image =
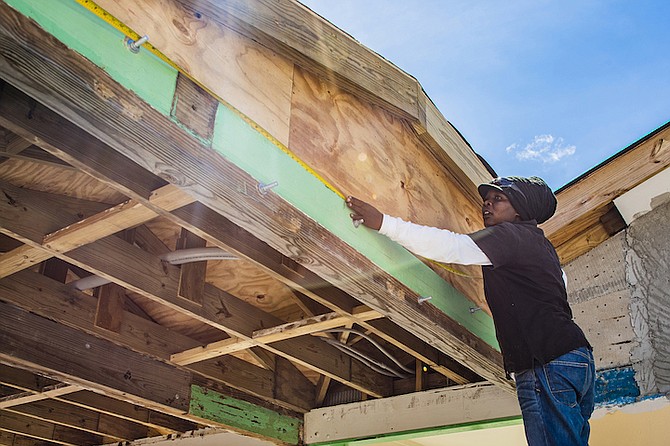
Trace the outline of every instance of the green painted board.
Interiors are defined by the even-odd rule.
[[[226,106],[220,105],[217,112],[212,147],[233,163],[261,182],[267,184],[277,181],[279,185],[271,190],[315,220],[421,296],[432,296],[430,302],[492,346],[498,347],[491,317],[483,311],[471,312],[472,302],[465,297],[407,250],[374,231],[362,227],[354,228],[349,217],[349,210],[340,196],[331,190],[263,135],[252,127]]]
[[[483,311],[471,312],[472,302],[404,248],[375,232],[362,227],[355,229],[348,216],[349,211],[342,199],[234,111],[220,103],[217,114],[211,147],[262,183],[279,182],[272,191],[316,221],[421,296],[430,296],[432,304],[493,347],[498,348],[492,319]],[[176,84],[177,71],[148,51],[133,54],[123,44],[123,34],[72,0],[35,1],[23,0],[4,0],[10,5],[38,22],[41,26],[68,46],[96,63],[118,82],[132,90],[159,111],[169,117]]]
[[[68,47],[83,55],[109,74],[118,82],[134,92],[144,100],[162,113],[169,115],[176,86],[177,71],[145,49],[133,54],[124,43],[124,35],[119,31],[93,14],[73,0],[2,0],[24,15],[33,19],[44,29],[56,37]]]
[[[192,384],[189,414],[221,423],[230,427],[257,434],[263,437],[275,439],[291,444],[299,444],[302,421],[298,419],[277,413],[269,409],[244,401],[223,395]]]

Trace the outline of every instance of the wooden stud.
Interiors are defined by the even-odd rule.
[[[113,282],[100,287],[97,293],[97,305],[95,319],[95,326],[114,332],[118,333],[123,322],[124,304],[126,298],[124,289]]]
[[[177,82],[173,104],[172,113],[179,121],[205,141],[210,141],[213,133],[214,120],[217,108],[219,103],[215,99],[182,73],[178,73]]]
[[[188,263],[181,265],[178,289],[178,295],[181,297],[202,305],[204,297],[207,264],[206,260]],[[182,228],[181,236],[177,243],[177,250],[181,249],[204,248],[207,244],[206,240]]]

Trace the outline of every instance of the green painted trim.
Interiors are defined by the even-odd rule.
[[[26,16],[34,20],[43,28],[70,48],[86,57],[127,88],[133,91],[145,101],[165,115],[169,115],[176,86],[177,71],[149,51],[142,49],[136,55],[128,50],[123,41],[125,36],[120,32],[73,0],[3,0],[9,5]]]
[[[498,348],[492,319],[483,311],[471,313],[472,303],[431,269],[402,247],[377,233],[362,227],[355,230],[348,216],[349,212],[340,196],[326,187],[323,183],[225,104],[219,104],[211,147],[261,182],[279,181],[279,186],[272,191],[330,231],[421,296],[431,296],[430,304],[436,307],[494,348]],[[118,82],[134,91],[155,108],[172,119],[171,108],[176,86],[177,71],[148,51],[133,54],[122,44],[123,34],[72,0],[37,1],[23,0],[4,0],[10,5],[38,22],[44,29],[99,66]]]
[[[226,106],[220,105],[217,111],[212,148],[263,183],[279,182],[273,191],[371,260],[380,267],[422,296],[432,296],[431,303],[489,344],[497,348],[493,323],[489,315],[482,311],[471,313],[472,302],[404,248],[384,236],[363,227],[354,228],[349,217],[349,210],[340,196],[328,188],[290,157]]]
[[[412,440],[420,438],[486,429],[520,425],[523,424],[522,418],[519,416],[516,417],[504,418],[494,420],[490,420],[447,426],[436,428],[430,428],[398,433],[393,433],[378,435],[373,438],[357,439],[333,442],[329,442],[311,443],[310,446],[364,446],[395,441]]]
[[[266,438],[276,439],[289,444],[299,444],[302,423],[299,419],[283,415],[266,408],[241,400],[226,396],[217,392],[192,384],[189,414],[221,423],[227,426],[260,435]]]

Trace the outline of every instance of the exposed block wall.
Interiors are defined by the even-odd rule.
[[[625,234],[628,247],[626,254],[627,270],[627,279],[631,285],[632,296],[631,305],[633,328],[640,343],[631,352],[633,361],[643,395],[658,393],[668,394],[670,390],[670,241],[668,235],[670,231],[670,202],[666,201],[633,222]]]
[[[670,266],[667,255],[670,251],[669,230],[670,203],[665,202],[631,223],[629,227],[592,250],[564,266],[568,279],[568,296],[575,319],[585,332],[593,347],[598,373],[598,397],[601,404],[616,405],[625,404],[641,398],[667,394],[670,390],[670,323],[667,316],[670,312]]]

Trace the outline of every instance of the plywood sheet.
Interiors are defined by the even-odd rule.
[[[249,262],[242,260],[217,260],[208,262],[207,269],[207,281],[213,285],[253,305],[286,321],[300,320],[304,315],[297,305],[292,291],[286,285],[271,277]]]
[[[286,144],[288,140],[288,125],[293,64],[264,47],[209,19],[201,13],[186,10],[171,1],[153,2],[119,1],[97,0],[99,5],[139,34],[150,36],[150,42],[185,72],[218,96],[252,119],[279,141]]]
[[[124,201],[126,197],[103,183],[84,173],[61,168],[54,165],[48,165],[16,159],[10,159],[0,165],[0,178],[22,188],[69,196],[86,200],[112,204],[116,204]]]
[[[464,233],[470,233],[482,228],[480,205],[464,195],[459,186],[447,174],[443,166],[433,158],[419,140],[409,124],[380,108],[366,103],[306,71],[295,68],[290,135],[290,149],[342,193],[355,195],[376,205],[382,212],[421,224],[440,227]],[[480,280],[460,277],[440,271],[453,284],[473,301],[484,306]],[[478,267],[464,268],[457,268],[477,278],[481,275]]]

